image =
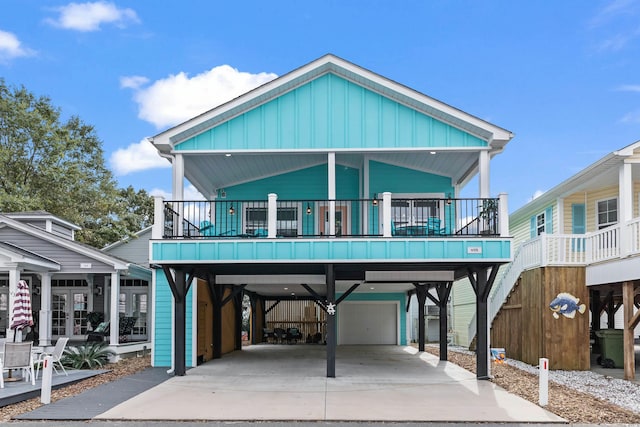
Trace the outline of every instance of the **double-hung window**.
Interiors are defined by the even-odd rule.
[[[598,229],[605,228],[618,222],[618,201],[616,197],[611,199],[603,200],[597,202],[597,225]]]
[[[544,211],[536,216],[536,235],[540,235],[541,233],[545,232],[546,220]]]

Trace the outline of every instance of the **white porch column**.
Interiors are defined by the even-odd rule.
[[[327,235],[331,236],[335,236],[335,209],[336,187],[335,164],[335,152],[329,152],[328,155],[328,190],[329,210],[328,227],[329,229]]]
[[[7,322],[6,337],[7,341],[14,341],[14,331],[10,327],[12,319],[12,308],[14,305],[15,300],[17,291],[18,282],[20,279],[20,270],[17,264],[8,264],[7,266],[9,269],[9,303],[7,313]]]
[[[120,273],[116,271],[115,273],[111,273],[109,286],[110,290],[110,315],[109,319],[110,323],[110,345],[117,345],[119,342],[119,285]]]
[[[269,193],[268,196],[268,219],[267,228],[268,226],[267,235],[268,238],[277,238],[277,197],[278,197],[276,193]]]
[[[52,332],[51,323],[52,325],[51,318],[52,314],[51,309],[52,296],[51,283],[51,273],[40,273],[41,289],[41,308],[39,312],[39,346],[51,346],[51,340]]]
[[[486,198],[490,197],[490,159],[488,150],[484,150],[479,152],[479,198]]]
[[[161,196],[154,196],[154,221],[152,227],[152,239],[161,239],[164,234],[164,224],[165,220],[164,215],[164,198]]]
[[[509,237],[509,219],[508,202],[508,198],[506,193],[499,193],[499,214],[498,218],[499,222],[499,231],[501,237]]]
[[[391,223],[392,219],[391,210],[391,198],[392,192],[384,192],[383,195],[382,201],[383,233],[383,237],[391,237],[392,235]]]
[[[627,230],[627,222],[633,218],[633,192],[632,169],[632,165],[625,162],[620,166],[619,173],[619,191],[618,204],[619,216],[620,234],[619,232],[621,257],[625,257],[629,255],[631,249],[630,238],[630,234]]]
[[[361,198],[366,200],[372,198],[372,195],[370,194],[369,175],[369,159],[365,154],[363,167],[361,175],[362,182],[363,194]],[[362,209],[362,217],[363,223],[362,232],[366,234],[372,234],[371,225],[368,218],[370,206],[368,202],[364,202],[366,207]]]
[[[176,201],[184,201],[184,160],[182,154],[175,154],[172,164],[172,198]],[[174,229],[178,236],[183,236],[183,227],[184,205],[180,204],[178,209],[177,209],[179,216],[178,220],[174,222]]]

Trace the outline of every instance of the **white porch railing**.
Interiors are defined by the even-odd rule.
[[[582,235],[568,234],[556,234],[548,235],[544,233],[537,237],[522,244],[517,250],[512,263],[507,266],[503,275],[498,278],[488,302],[489,326],[501,308],[522,272],[533,268],[545,266],[583,266],[606,261],[640,254],[640,217],[623,224],[619,224],[594,232]],[[468,336],[469,344],[476,334],[476,315],[474,314],[468,326]]]

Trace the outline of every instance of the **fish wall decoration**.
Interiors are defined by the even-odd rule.
[[[580,299],[569,293],[564,292],[558,294],[556,298],[550,303],[549,307],[553,312],[553,318],[558,319],[561,314],[568,318],[574,318],[577,312],[583,314],[586,310],[586,304],[580,304]]]

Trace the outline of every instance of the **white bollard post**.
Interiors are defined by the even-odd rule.
[[[539,361],[539,406],[546,406],[548,403],[548,374],[549,376],[548,359],[546,358],[540,358]]]
[[[51,355],[44,358],[42,369],[41,399],[41,403],[45,404],[49,404],[51,400],[51,394],[53,363]]]

